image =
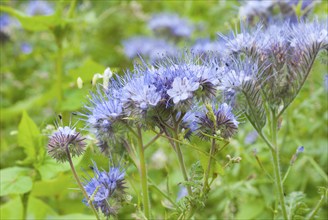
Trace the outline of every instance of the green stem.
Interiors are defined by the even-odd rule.
[[[212,157],[214,156],[216,147],[215,139],[213,137],[210,151],[210,155],[207,167],[205,174],[203,188],[203,194],[205,194],[205,193],[208,189],[209,188],[208,181],[209,176],[210,172],[211,165],[212,161]]]
[[[68,159],[72,172],[77,183],[85,198],[89,201],[89,205],[93,211],[97,219],[100,220],[98,213],[95,208],[92,202],[92,201],[89,200],[89,197],[82,184],[78,176],[73,163],[72,160],[68,147],[67,145],[66,147],[66,151]]]
[[[287,210],[286,209],[284,193],[281,175],[279,157],[279,148],[277,145],[277,119],[274,112],[272,112],[271,130],[272,142],[274,149],[271,149],[271,153],[272,157],[273,165],[275,176],[275,180],[277,191],[279,195],[279,198],[283,216],[285,220],[288,220]]]
[[[57,48],[56,66],[56,85],[58,103],[58,107],[61,108],[62,101],[63,97],[62,85],[62,81],[63,69],[62,71],[63,65],[63,55],[62,42],[61,40],[57,38],[56,40]]]
[[[144,148],[143,143],[141,129],[142,128],[138,127],[138,138],[137,136],[138,141],[139,159],[139,170],[141,182],[143,199],[143,207],[144,213],[147,219],[150,219],[151,215],[150,214],[150,205],[148,187],[148,180],[146,164],[144,152]]]
[[[323,204],[325,200],[324,199],[325,197],[326,196],[322,195],[316,206],[312,212],[306,217],[306,220],[309,220],[314,219],[314,218],[316,214],[319,210]]]
[[[189,181],[188,175],[186,169],[184,160],[180,146],[180,144],[179,142],[175,142],[175,149],[177,154],[180,167],[181,170],[185,181]],[[187,185],[186,187],[188,192],[188,195],[191,196],[192,194],[191,186]],[[178,137],[177,128],[174,133],[175,139],[178,140]]]
[[[23,207],[23,218],[24,220],[27,219],[27,210],[28,204],[29,194],[31,193],[27,192],[29,193],[23,193],[25,194],[21,195],[21,199]]]
[[[153,187],[155,190],[169,201],[171,201],[169,202],[177,208],[177,206],[173,199],[167,194],[162,190],[157,187],[155,183],[151,180],[149,180],[150,184],[149,186]]]

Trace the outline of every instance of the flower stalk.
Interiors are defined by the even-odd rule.
[[[68,161],[69,163],[73,174],[75,179],[78,184],[78,185],[84,196],[89,202],[89,204],[93,212],[97,219],[98,220],[100,220],[99,216],[97,211],[92,203],[93,202],[89,200],[89,197],[82,184],[79,177],[78,176],[73,163],[72,158],[69,151],[68,145],[66,146],[66,150]]]
[[[143,210],[145,215],[147,219],[150,219],[151,218],[150,209],[149,192],[148,183],[148,177],[146,163],[144,152],[143,140],[142,137],[141,129],[142,128],[138,127],[138,133],[137,133],[139,157],[139,170],[141,182],[142,189],[143,205]]]
[[[284,193],[280,167],[279,154],[279,148],[277,144],[277,123],[278,119],[276,116],[274,111],[272,111],[271,130],[271,135],[273,148],[274,149],[270,148],[272,159],[273,166],[275,177],[275,182],[279,198],[280,204],[282,210],[283,218],[286,220],[288,220],[287,210],[286,209]]]

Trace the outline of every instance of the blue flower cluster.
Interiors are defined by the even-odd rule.
[[[124,133],[122,129],[133,121],[142,121],[144,128],[151,124],[160,128],[165,124],[172,124],[174,120],[182,117],[185,127],[193,131],[196,129],[194,121],[195,117],[195,112],[190,110],[202,105],[202,103],[213,100],[216,96],[220,87],[221,78],[226,74],[226,69],[216,62],[208,62],[192,55],[191,54],[182,55],[183,59],[166,59],[156,65],[158,66],[136,65],[133,71],[127,72],[124,77],[118,77],[110,82],[109,89],[103,93],[98,88],[98,92],[92,94],[90,101],[90,105],[86,105],[87,113],[84,114],[89,125],[95,132],[99,140],[103,142],[115,143],[115,140],[119,140],[120,134]],[[224,135],[226,139],[232,135]]]
[[[38,15],[50,15],[54,13],[54,11],[53,6],[48,2],[50,1],[40,0],[30,0],[28,4],[25,11],[27,15],[33,16]]]
[[[310,71],[312,63],[320,50],[328,48],[328,38],[327,29],[324,23],[316,21],[310,23],[283,23],[267,27],[259,26],[253,29],[243,28],[241,32],[229,37],[222,36],[226,43],[223,56],[199,56],[188,53],[181,54],[176,58],[163,58],[154,65],[148,65],[144,62],[135,66],[133,70],[127,72],[125,76],[113,78],[109,84],[109,89],[104,92],[99,91],[92,95],[90,101],[91,105],[87,106],[86,120],[95,131],[99,140],[110,145],[120,140],[126,126],[134,126],[136,122],[141,123],[144,128],[156,128],[174,127],[174,123],[181,122],[181,128],[189,129],[187,134],[204,132],[209,135],[219,134],[223,138],[229,139],[238,130],[238,123],[232,112],[232,107],[236,107],[247,115],[249,120],[253,121],[256,129],[261,129],[265,124],[266,117],[264,107],[264,100],[272,108],[282,113],[296,96]],[[216,122],[206,116],[208,112],[203,110],[205,105],[212,102],[217,103],[227,103],[212,108],[215,114]]]
[[[178,48],[176,43],[181,39],[190,37],[193,31],[193,27],[190,22],[186,19],[180,18],[179,15],[171,13],[160,13],[158,14],[154,14],[148,23],[148,28],[152,31],[154,36],[150,37],[143,36],[133,37],[124,41],[123,40],[124,51],[127,57],[131,59],[135,58],[139,56],[150,59],[149,60],[153,63],[163,58],[168,56],[173,57],[178,55]]]
[[[94,177],[89,180],[85,180],[84,188],[90,198],[86,198],[83,200],[86,205],[89,205],[89,202],[92,202],[95,208],[98,210],[100,209],[102,213],[106,216],[113,216],[117,215],[118,209],[120,208],[121,202],[125,200],[124,196],[125,182],[124,175],[125,177],[125,172],[121,170],[117,167],[110,167],[109,172],[103,171],[99,171],[95,162],[93,168],[94,173]]]
[[[266,23],[271,23],[280,20],[280,21],[285,20],[296,23],[298,19],[295,9],[300,3],[301,9],[303,12],[301,18],[305,18],[318,1],[314,0],[256,0],[249,1],[243,1],[243,2],[239,9],[239,16],[244,19],[245,17],[249,23],[255,23],[257,17],[263,22]],[[276,13],[277,11],[278,8],[279,14]]]
[[[202,56],[200,55],[215,54],[213,55],[217,54],[221,55],[221,54],[224,50],[225,46],[222,41],[210,41],[210,39],[206,38],[204,39],[198,39],[191,48],[191,51],[196,54]]]
[[[149,37],[145,37],[141,36],[139,37],[134,37],[127,40],[123,41],[124,51],[127,56],[131,59],[132,59],[139,56],[148,57],[151,61],[155,61],[166,56],[174,56],[177,52],[177,48],[172,44],[162,39],[160,39]]]
[[[160,13],[152,16],[152,17],[148,23],[148,27],[153,31],[161,35],[175,36],[178,37],[190,37],[193,31],[193,27],[187,19],[180,18],[177,14],[169,13]]]

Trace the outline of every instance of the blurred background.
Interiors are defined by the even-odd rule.
[[[217,1],[39,1],[11,1],[1,0],[0,30],[1,118],[1,154],[0,169],[18,166],[25,167],[34,167],[30,164],[23,162],[27,154],[18,140],[20,121],[25,110],[46,137],[48,126],[60,114],[69,118],[71,113],[79,111],[87,101],[87,96],[101,78],[106,67],[110,67],[114,74],[124,74],[125,70],[133,67],[133,63],[143,60],[154,64],[164,54],[174,56],[178,50],[190,50],[203,56],[209,53],[220,56],[225,44],[219,37],[218,33],[228,35],[240,28],[241,21],[247,21],[250,26],[255,26],[260,20],[264,26],[280,20],[295,22],[299,19],[327,19],[328,1],[302,0],[252,1],[223,0]],[[316,61],[312,72],[302,91],[283,117],[280,136],[282,170],[286,172],[290,160],[298,146],[305,146],[305,151],[298,159],[285,183],[287,194],[296,191],[302,191],[306,196],[304,207],[313,207],[319,199],[318,186],[327,186],[328,180],[328,100],[327,54],[322,54]],[[249,124],[245,123],[241,127],[238,134],[218,157],[224,163],[226,155],[239,156],[243,159],[240,164],[222,170],[204,212],[196,214],[196,218],[255,219],[266,219],[272,217],[273,186],[259,167],[254,156],[254,151],[268,169],[271,163],[268,151]],[[69,219],[73,213],[82,213],[79,218],[88,218],[89,210],[82,204],[80,196],[76,190],[69,190],[75,187],[71,175],[65,167],[56,170],[52,170],[55,165],[48,164],[45,170],[51,170],[51,174],[44,178],[39,178],[40,173],[36,172],[31,193],[34,199],[29,211],[30,215],[42,218],[49,216],[63,217]],[[178,198],[180,175],[176,168],[178,164],[168,162],[175,156],[168,145],[163,141],[155,144],[148,152],[150,176],[156,185],[165,189],[166,185],[172,186],[172,198]],[[1,196],[1,219],[15,218],[21,207],[20,201],[15,194]],[[160,218],[164,218],[171,208],[155,189],[151,194],[154,213]],[[120,218],[130,218],[135,210],[133,204],[137,202],[137,195],[133,189],[128,189],[133,198],[120,214]],[[200,158],[198,154],[186,146],[184,150],[188,167]],[[136,168],[128,167],[128,185],[131,186],[137,177]],[[87,168],[90,159],[87,154],[81,160],[80,165]],[[318,216],[322,218],[328,215],[327,202]],[[210,147],[199,141],[198,146],[206,149]]]

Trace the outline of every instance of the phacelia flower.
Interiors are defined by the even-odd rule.
[[[237,132],[239,123],[232,112],[232,108],[225,103],[222,103],[217,109],[214,104],[211,111],[210,112],[207,108],[199,117],[198,115],[199,132],[199,136],[205,138],[207,138],[206,134],[211,136],[215,135],[219,135],[223,138],[228,139],[230,138]]]
[[[127,40],[123,41],[124,51],[127,57],[131,59],[140,56],[151,59],[149,60],[153,62],[154,62],[161,58],[168,56],[175,56],[177,52],[177,50],[174,45],[171,44],[162,39],[158,39],[147,37],[134,37]]]
[[[53,158],[59,162],[64,162],[68,160],[68,154],[69,152],[72,156],[72,157],[81,155],[84,151],[86,144],[84,140],[86,139],[78,132],[76,132],[75,128],[72,128],[68,126],[64,126],[66,127],[58,127],[57,131],[56,131],[49,137],[48,148],[48,154]]]
[[[89,111],[85,114],[82,114],[85,118],[86,121],[89,126],[96,134],[98,138],[102,141],[115,140],[115,136],[120,126],[117,125],[123,117],[123,105],[120,99],[116,98],[111,94],[104,93],[100,92],[100,87],[97,93],[92,94],[90,98],[90,104],[84,107]]]
[[[250,145],[254,143],[255,143],[256,139],[257,141],[258,135],[257,130],[256,132],[255,130],[251,132],[246,135],[244,142],[245,144]]]
[[[1,14],[0,19],[0,29],[2,32],[4,28],[5,29],[8,25],[9,26],[11,22],[11,19],[9,15],[5,14]]]
[[[157,88],[153,85],[151,81],[147,75],[143,75],[135,78],[126,83],[122,90],[122,102],[127,111],[128,114],[134,113],[138,114],[148,109],[148,108],[157,106],[161,99],[161,95],[157,90]]]
[[[83,200],[88,207],[90,201],[98,211],[100,209],[105,216],[116,216],[120,207],[121,207],[121,202],[125,200],[124,196],[126,195],[124,191],[125,187],[125,181],[124,177],[126,173],[118,167],[110,167],[108,172],[106,171],[99,171],[95,162],[93,168],[94,173],[94,177],[89,180],[85,180],[84,187],[89,197]]]
[[[207,55],[220,55],[223,51],[224,45],[220,44],[222,43],[218,41],[213,41],[213,42],[208,39],[198,39],[193,46],[192,45],[191,51],[197,55],[202,56],[209,54]]]
[[[33,50],[33,48],[31,44],[25,42],[21,44],[21,49],[22,53],[26,54],[30,54]]]
[[[160,34],[175,36],[180,37],[188,37],[192,34],[193,30],[193,28],[191,24],[190,24],[188,20],[181,18],[176,14],[166,13],[161,13],[159,14],[155,14],[151,19],[148,24],[149,28],[154,31]]]
[[[54,13],[53,7],[50,5],[48,1],[42,0],[30,0],[28,4],[25,11],[26,13],[27,14],[31,16],[38,15],[49,15],[53,13]]]
[[[167,94],[173,99],[173,103],[176,104],[187,99],[192,97],[193,96],[192,93],[199,88],[199,83],[197,82],[193,82],[189,81],[186,77],[180,78],[181,77],[176,77],[173,82],[172,84],[172,88],[167,91]]]

